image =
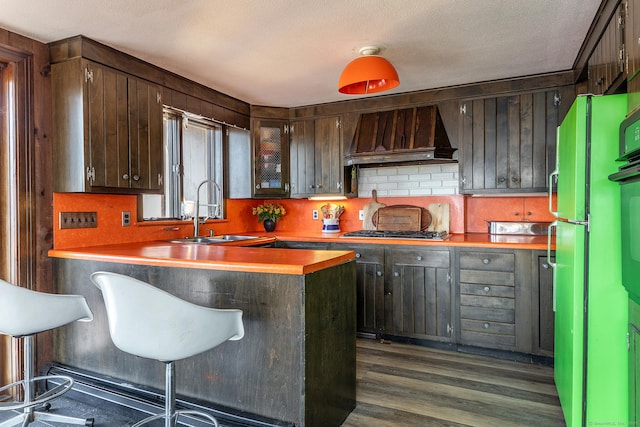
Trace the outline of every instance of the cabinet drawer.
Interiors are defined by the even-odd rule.
[[[460,302],[461,306],[470,306],[477,307],[494,308],[514,310],[515,306],[515,300],[511,298],[490,297],[474,295],[460,295]]]
[[[460,269],[485,270],[498,271],[515,272],[515,255],[512,253],[488,252],[477,252],[461,252],[459,257],[460,259]]]
[[[407,265],[442,268],[450,265],[449,256],[450,258],[449,251],[426,250],[404,249],[391,249],[391,259],[393,265]]]
[[[384,250],[376,248],[352,247],[348,247],[349,250],[353,250],[356,254],[356,262],[361,263],[369,263],[384,264]]]
[[[465,283],[460,283],[460,291],[461,295],[476,295],[481,296],[494,297],[515,298],[515,290],[514,286],[504,286],[475,284]]]
[[[461,340],[462,344],[475,345],[475,346],[506,350],[514,350],[516,343],[515,335],[503,335],[461,330]]]
[[[462,319],[461,324],[461,330],[464,331],[477,332],[489,334],[508,335],[515,336],[515,324],[511,323],[504,323],[491,321]]]
[[[515,275],[513,272],[499,271],[492,271],[470,270],[460,269],[460,283],[470,283],[482,285],[514,286],[515,280]]]
[[[460,315],[461,319],[465,319],[485,321],[509,323],[515,323],[515,310],[509,309],[501,309],[470,306],[460,306]]]

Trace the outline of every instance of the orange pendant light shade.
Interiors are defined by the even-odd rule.
[[[385,91],[399,86],[399,78],[396,70],[390,62],[380,56],[370,55],[364,55],[355,59],[348,64],[343,71],[340,77],[338,87],[339,92],[346,94],[367,94]]]

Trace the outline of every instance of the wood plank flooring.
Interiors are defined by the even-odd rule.
[[[553,379],[553,368],[544,366],[397,343],[391,343],[359,338],[357,342],[357,406],[345,421],[342,427],[405,426],[539,426],[549,427],[565,425]]]

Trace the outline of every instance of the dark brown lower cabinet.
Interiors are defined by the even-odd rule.
[[[356,253],[357,310],[357,329],[361,331],[374,332],[380,332],[384,331],[385,317],[384,305],[385,297],[384,256],[384,248],[353,247]]]
[[[458,257],[459,267],[459,284],[460,314],[459,340],[461,344],[494,349],[531,353],[532,349],[531,290],[532,290],[531,257],[532,251],[501,249],[460,249]]]
[[[536,252],[534,255],[534,263],[533,267],[534,279],[534,293],[532,301],[533,317],[533,353],[545,356],[553,356],[554,346],[554,308],[553,285],[553,271],[547,259],[546,252]],[[555,262],[555,256],[552,252],[551,262]]]
[[[452,342],[454,303],[451,275],[451,253],[449,249],[441,247],[436,249],[419,247],[394,246],[388,250],[386,259],[387,283],[387,295],[390,291],[392,303],[385,305],[385,330],[388,334],[440,341]]]
[[[354,250],[356,254],[357,328],[358,332],[373,333],[396,337],[422,339],[504,351],[511,351],[552,358],[554,340],[553,273],[547,259],[547,251],[506,249],[453,247],[431,247],[403,245],[355,244],[334,244],[328,249]]]
[[[385,267],[384,263],[385,255],[385,247],[378,245],[348,245],[334,244],[332,248],[344,250],[353,250],[356,254],[356,271],[357,331],[371,333],[383,333],[385,329]]]

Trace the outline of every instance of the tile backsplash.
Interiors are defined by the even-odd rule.
[[[370,197],[372,189],[376,189],[379,197],[420,196],[432,196],[455,195],[459,194],[459,163],[443,163],[439,164],[411,165],[407,166],[388,166],[372,168],[360,168],[358,183],[358,197]]]

